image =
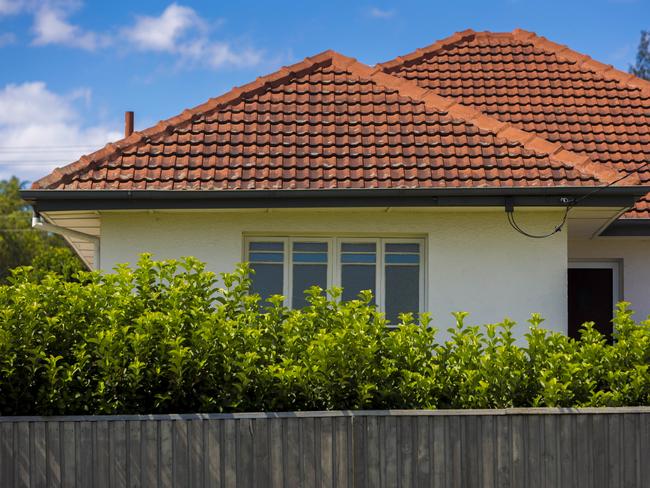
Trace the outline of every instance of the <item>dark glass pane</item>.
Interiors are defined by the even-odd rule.
[[[376,254],[367,253],[360,253],[358,254],[341,254],[341,262],[346,263],[376,263]]]
[[[419,264],[419,254],[386,254],[385,259],[386,264]]]
[[[365,265],[343,265],[342,268],[341,284],[343,288],[342,299],[345,301],[356,299],[360,291],[365,290],[371,290],[373,294],[373,303],[375,303],[375,297],[376,291],[375,287],[376,281],[376,267]]]
[[[284,242],[249,242],[249,251],[284,251]]]
[[[293,250],[296,251],[321,252],[328,252],[328,244],[319,242],[293,242]]]
[[[309,263],[327,263],[327,253],[320,253],[316,252],[312,253],[308,253],[294,252],[293,257],[294,262]]]
[[[251,293],[257,293],[263,298],[267,298],[275,294],[283,294],[283,264],[270,264],[252,263],[251,266],[255,273],[251,275],[252,280]]]
[[[341,248],[342,252],[376,252],[376,243],[342,243]]]
[[[319,286],[325,290],[327,287],[327,264],[297,264],[293,266],[292,303],[292,308],[301,308],[307,305],[305,297],[304,291],[312,286]]]
[[[276,262],[280,263],[283,262],[283,253],[279,252],[275,253],[273,252],[251,252],[249,255],[249,262]]]
[[[419,312],[419,293],[420,283],[418,266],[398,266],[393,265],[385,267],[385,306],[386,316],[390,323],[397,323],[399,313],[404,313],[411,312],[415,313]]]
[[[420,245],[416,243],[386,243],[385,248],[386,252],[398,252],[415,253],[419,253]]]
[[[580,330],[585,322],[594,322],[596,329],[607,337],[612,342],[613,328],[612,320],[613,314],[614,277],[612,268],[570,268],[568,272],[568,335],[577,340],[580,336]]]

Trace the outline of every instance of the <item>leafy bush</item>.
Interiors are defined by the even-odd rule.
[[[20,197],[20,191],[23,185],[17,178],[13,177],[8,180],[0,180],[0,283],[4,284],[11,275],[11,270],[17,266],[31,265],[32,279],[36,280],[40,279],[49,272],[57,272],[68,278],[73,274],[85,268],[84,264],[72,251],[61,236],[44,232],[31,228],[32,210]]]
[[[408,314],[401,317],[402,325],[390,330],[383,316],[370,303],[370,294],[362,293],[357,301],[340,302],[340,289],[330,290],[328,298],[317,288],[308,291],[309,306],[299,311],[284,308],[281,297],[271,298],[271,305],[264,305],[256,295],[249,295],[248,268],[244,265],[219,280],[195,259],[157,262],[144,255],[135,269],[120,267],[112,274],[80,272],[72,282],[52,273],[35,282],[29,268],[16,269],[9,285],[0,286],[0,415],[94,414],[329,409],[441,408],[485,408],[539,406],[650,405],[650,321],[635,323],[627,304],[620,304],[615,320],[616,338],[613,345],[588,324],[579,342],[541,328],[541,318],[533,315],[526,345],[515,344],[512,321],[482,327],[465,325],[466,313],[458,313],[449,340],[439,343],[426,315],[418,321]]]

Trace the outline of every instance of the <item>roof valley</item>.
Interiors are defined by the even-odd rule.
[[[449,96],[462,104],[537,135],[548,141],[554,141],[573,153],[589,158],[592,165],[612,168],[622,175],[627,174],[638,183],[650,183],[650,170],[644,165],[650,156],[650,82],[635,77],[531,32],[518,29],[512,32],[500,33],[465,31],[457,33],[430,46],[378,65],[380,69],[409,80],[444,96]],[[650,194],[636,204],[636,208],[625,217],[650,218]]]

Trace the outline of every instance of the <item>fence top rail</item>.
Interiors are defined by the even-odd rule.
[[[395,416],[402,417],[415,416],[441,416],[445,417],[456,416],[550,415],[639,414],[650,414],[650,406],[635,406],[631,407],[597,407],[575,408],[518,408],[496,409],[451,409],[429,410],[348,410],[318,411],[221,413],[165,414],[131,415],[83,415],[61,416],[0,416],[0,422],[32,422],[77,421],[91,422],[106,421],[138,421],[153,420],[158,421],[201,420],[302,418],[349,417],[378,417]]]

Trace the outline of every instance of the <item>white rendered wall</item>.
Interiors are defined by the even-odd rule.
[[[650,238],[636,238],[605,237],[589,240],[569,240],[568,245],[569,259],[618,260],[622,266],[622,285],[623,299],[631,303],[637,319],[644,319],[650,315]]]
[[[427,243],[426,308],[434,316],[434,325],[444,330],[453,324],[452,311],[469,311],[471,323],[487,323],[500,321],[506,316],[518,321],[518,336],[522,336],[528,325],[526,321],[532,312],[539,312],[546,318],[545,327],[559,331],[566,331],[566,282],[567,252],[566,233],[561,233],[547,239],[528,239],[514,232],[508,225],[503,210],[461,212],[400,209],[388,212],[384,210],[314,210],[234,211],[182,213],[154,213],[132,212],[102,214],[101,233],[101,269],[109,270],[118,263],[134,263],[139,253],[150,252],[160,259],[192,255],[207,263],[209,269],[216,272],[231,271],[243,258],[243,236],[253,233],[283,236],[324,234],[372,236],[425,237]],[[538,211],[520,215],[520,222],[533,232],[546,231],[558,222],[559,213]]]

